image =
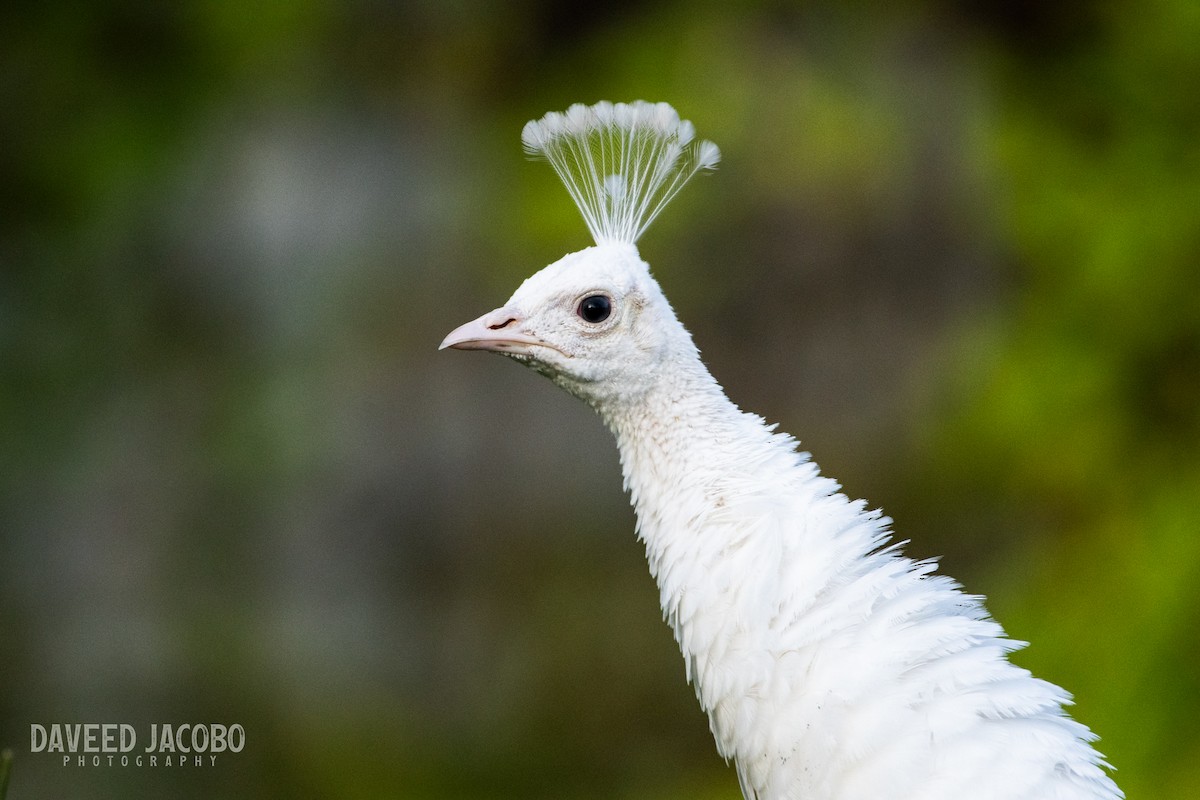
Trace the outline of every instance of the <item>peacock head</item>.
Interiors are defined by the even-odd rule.
[[[681,326],[634,245],[614,242],[571,253],[528,278],[504,305],[452,331],[442,343],[442,348],[485,350],[507,355],[546,375],[568,391],[594,403],[603,401],[616,386],[625,394],[635,393],[638,387],[649,385],[678,336]]]
[[[562,180],[582,214],[597,245],[563,257],[526,280],[505,305],[451,332],[440,347],[488,350],[513,357],[547,375],[569,391],[599,405],[618,388],[625,397],[652,383],[674,346],[693,347],[639,253],[634,243],[693,174],[716,167],[720,154],[713,142],[695,140],[693,126],[665,103],[574,105],[564,113],[551,113],[526,125],[522,137],[526,152],[548,161]]]

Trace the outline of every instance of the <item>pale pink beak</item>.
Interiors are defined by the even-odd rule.
[[[442,342],[439,349],[484,350],[509,354],[532,355],[531,347],[541,346],[563,352],[558,348],[523,330],[524,316],[514,309],[505,307],[488,313],[453,330]]]

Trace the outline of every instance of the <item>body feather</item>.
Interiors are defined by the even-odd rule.
[[[774,433],[760,418],[735,408],[697,358],[679,375],[662,376],[661,385],[634,406],[600,411],[618,440],[623,470],[666,620],[671,625],[721,754],[735,762],[746,798],[997,798],[1119,798],[1085,727],[1064,715],[1067,693],[1011,664],[1005,656],[1023,644],[1009,640],[975,596],[965,594],[930,561],[912,561],[890,543],[889,519],[844,495],[787,436]]]

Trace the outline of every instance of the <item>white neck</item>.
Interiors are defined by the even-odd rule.
[[[951,580],[935,575],[933,563],[908,560],[886,545],[890,521],[847,499],[795,446],[796,442],[736,407],[713,380],[680,325],[683,337],[661,373],[635,401],[596,406],[617,439],[625,479],[666,619],[672,627],[722,756],[735,759],[745,796],[762,800],[794,796],[833,798],[897,796],[1003,798],[1117,798],[1120,793],[1097,765],[1100,756],[1086,743],[1087,730],[1063,714],[1064,692],[1009,664],[1004,655],[1016,647],[973,597],[962,594]],[[1030,781],[1016,786],[1001,778],[1015,768]],[[1040,739],[1023,732],[1031,723],[1038,726]]]
[[[872,520],[850,532],[858,510],[836,494],[838,484],[821,476],[789,436],[774,433],[760,418],[737,409],[708,372],[690,344],[669,361],[654,385],[633,403],[597,408],[617,439],[626,486],[638,518],[638,536],[645,543],[650,570],[659,585],[661,606],[684,654],[689,682],[694,680],[701,705],[709,712],[718,746],[724,757],[738,756],[737,727],[723,701],[753,693],[753,683],[762,678],[767,659],[778,650],[779,613],[807,609],[837,575],[839,566],[853,563],[876,547],[882,534]],[[827,513],[834,525],[779,526],[779,522]],[[764,573],[763,564],[779,568]]]

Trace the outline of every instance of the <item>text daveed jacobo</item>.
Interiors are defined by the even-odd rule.
[[[130,762],[130,754],[138,747],[137,729],[130,723],[55,723],[48,725],[33,723],[30,727],[30,753],[62,753],[66,766],[77,755],[80,767],[94,761],[94,766],[100,766],[104,754],[109,765],[113,765],[115,755],[120,755],[120,765],[127,766]],[[245,730],[241,724],[226,725],[221,723],[191,724],[154,723],[149,725],[148,743],[142,752],[133,757],[136,767],[144,764],[143,754],[149,754],[148,766],[158,766],[158,755],[164,756],[164,766],[184,766],[194,760],[184,757],[193,754],[208,754],[211,765],[215,763],[215,754],[227,752],[238,753],[244,748],[246,739]],[[197,755],[194,762],[196,766],[203,765],[203,759]]]

